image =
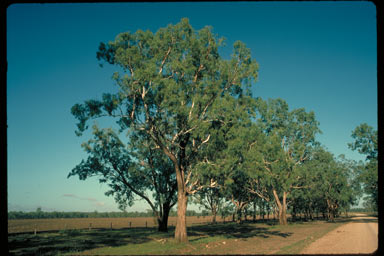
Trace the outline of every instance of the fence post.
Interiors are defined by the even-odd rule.
[[[34,232],[34,236],[36,236],[37,232],[37,225],[35,225]]]
[[[147,220],[145,226],[147,229]]]
[[[92,228],[92,223],[89,223],[89,230],[93,229]]]
[[[131,222],[129,222],[129,226],[131,229]]]
[[[112,221],[110,224],[110,228],[112,231]]]

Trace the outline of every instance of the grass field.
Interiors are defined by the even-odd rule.
[[[112,230],[108,228],[100,229],[64,229],[54,232],[41,232],[34,235],[33,233],[9,234],[8,239],[9,252],[12,255],[98,255],[167,254],[256,254],[297,254],[306,246],[330,231],[345,223],[348,219],[344,218],[334,223],[322,221],[298,222],[284,226],[277,225],[272,221],[263,223],[259,222],[254,223],[250,222],[239,224],[230,222],[213,225],[209,224],[191,224],[188,228],[189,244],[178,244],[173,240],[174,226],[169,227],[169,233],[159,233],[153,228],[117,228]],[[203,221],[210,220],[207,216]],[[193,223],[191,218],[190,223]]]
[[[34,232],[35,228],[38,233],[42,231],[54,231],[80,229],[106,228],[110,229],[112,222],[112,228],[114,229],[143,227],[156,228],[157,224],[155,218],[143,217],[133,217],[131,218],[92,218],[48,219],[26,219],[8,220],[8,233],[21,233]],[[187,217],[187,226],[205,223],[209,223],[211,220],[211,216],[201,217],[194,217]],[[176,217],[169,217],[168,224],[170,227],[175,226],[176,222]],[[216,217],[217,221],[221,222],[225,221],[220,217]],[[228,221],[227,217],[226,221]]]

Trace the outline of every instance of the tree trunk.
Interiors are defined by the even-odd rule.
[[[256,204],[257,203],[253,202],[253,222],[256,222]]]
[[[175,233],[175,240],[178,242],[188,242],[187,232],[186,229],[186,218],[187,204],[188,198],[185,192],[183,191],[178,191],[178,198],[177,213],[177,217]]]
[[[212,224],[216,224],[216,218],[217,212],[216,208],[212,208]]]
[[[244,208],[244,221],[247,222],[247,217],[248,213],[246,208]]]
[[[283,192],[283,202],[281,203],[276,191],[277,190],[273,190],[274,197],[278,208],[279,222],[280,225],[287,225],[286,210],[286,192]]]
[[[237,210],[237,223],[241,224],[242,222],[242,210],[243,209],[239,208]]]
[[[287,208],[286,202],[287,194],[286,192],[283,192],[283,201],[282,216],[282,225],[287,225],[287,218],[286,214]]]
[[[163,215],[159,218],[157,218],[158,224],[158,231],[161,232],[168,232],[168,221],[169,213],[171,208],[168,203],[164,203],[163,206]]]
[[[292,221],[296,221],[296,207],[293,207],[291,214],[291,217]]]
[[[260,220],[261,218],[264,223],[264,203],[262,202],[260,202],[259,208],[260,216]]]

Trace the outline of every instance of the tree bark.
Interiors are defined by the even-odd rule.
[[[273,190],[273,194],[278,208],[279,222],[280,225],[287,225],[286,210],[286,192],[283,192],[283,200],[282,204],[277,194],[276,190]]]
[[[282,225],[287,225],[287,218],[286,214],[287,206],[286,204],[287,194],[286,192],[283,192],[283,198],[282,213]]]
[[[215,207],[213,207],[212,210],[212,223],[215,224],[216,224],[216,219],[217,211]]]
[[[185,171],[183,163],[185,159],[185,150],[182,150],[178,158],[170,152],[168,148],[166,147],[156,138],[160,147],[173,163],[174,165],[176,175],[177,187],[177,198],[178,196],[177,205],[177,218],[175,232],[175,240],[178,242],[188,242],[186,227],[186,215],[188,198],[186,185],[184,177]],[[181,146],[185,147],[187,143],[188,138],[186,138],[181,145]]]
[[[169,213],[171,208],[168,203],[164,203],[163,206],[163,214],[160,218],[156,219],[158,220],[158,231],[161,232],[168,232],[168,221]]]
[[[175,240],[178,242],[188,242],[188,240],[186,228],[186,219],[187,203],[188,199],[187,195],[184,191],[178,191],[178,198],[177,215],[177,219],[175,233]]]

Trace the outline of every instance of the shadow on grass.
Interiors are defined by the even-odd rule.
[[[206,236],[214,237],[215,236],[222,236],[229,239],[233,238],[244,239],[248,238],[255,237],[267,238],[271,236],[279,236],[285,238],[293,234],[289,232],[285,233],[275,230],[271,230],[265,227],[258,227],[257,224],[247,223],[240,224],[234,223],[228,223],[226,224],[204,225],[200,226],[196,226],[189,228],[188,233],[189,236],[200,236],[202,240],[202,238]],[[198,237],[195,241],[199,239]]]
[[[79,230],[71,230],[55,232],[49,232],[39,233],[35,236],[34,234],[13,234],[8,236],[8,246],[10,255],[53,255],[61,253],[72,252],[74,253],[101,247],[110,247],[121,246],[129,244],[139,244],[147,242],[151,240],[151,235],[158,233],[152,229],[138,228],[134,228],[130,229],[117,229],[113,230],[107,229]],[[171,236],[173,233],[167,233],[165,234],[160,234],[164,237]]]
[[[173,238],[174,234],[174,227],[169,227],[169,233],[164,233],[158,232],[154,229],[138,228],[114,229],[70,230],[54,232],[43,232],[36,235],[32,234],[8,234],[8,246],[10,255],[54,255],[62,253],[75,253],[102,247],[114,247],[146,243],[154,239],[165,238]],[[222,236],[229,239],[232,238],[244,239],[252,237],[259,237],[266,238],[273,236],[288,237],[293,233],[285,233],[265,227],[261,227],[257,224],[251,223],[236,224],[238,223],[225,223],[227,224],[203,225],[188,227],[188,235],[196,241],[209,237]]]

